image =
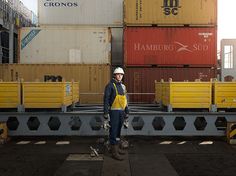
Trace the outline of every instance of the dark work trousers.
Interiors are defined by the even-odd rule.
[[[121,131],[122,125],[123,127],[124,117],[124,111],[122,110],[111,110],[109,114],[110,116],[110,124],[111,128],[110,129],[110,133],[109,140],[111,145],[119,144],[118,143],[118,142],[116,138],[120,138]]]

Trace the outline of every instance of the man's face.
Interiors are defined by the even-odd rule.
[[[115,79],[120,82],[120,80],[121,82],[123,78],[123,74],[115,74]]]

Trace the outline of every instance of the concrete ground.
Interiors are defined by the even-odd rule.
[[[202,139],[198,138],[169,138],[169,139],[153,137],[133,137],[127,138],[131,146],[124,157],[125,161],[114,161],[103,145],[97,142],[98,138],[94,137],[84,138],[56,137],[50,138],[35,138],[18,138],[12,139],[7,145],[0,145],[0,176],[73,176],[77,175],[82,176],[231,176],[236,175],[236,147],[229,145],[222,138],[206,138]],[[99,149],[100,157],[90,158],[90,146]]]

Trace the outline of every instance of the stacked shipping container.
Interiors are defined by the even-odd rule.
[[[123,0],[95,0],[91,1],[85,0],[60,0],[54,1],[42,0],[38,0],[39,25],[51,25],[75,25],[79,26],[83,25],[90,26],[97,26],[118,27],[122,27],[123,23],[123,11],[122,6]]]
[[[127,74],[125,81],[129,92],[135,93],[154,94],[154,80],[160,81],[162,79],[167,80],[171,78],[175,81],[179,81],[200,79],[203,81],[208,81],[212,78],[216,78],[217,50],[217,0],[131,0],[124,0],[124,22],[126,26],[124,30],[124,60]],[[129,100],[136,102],[148,102],[150,103],[154,101],[154,95],[132,95]]]
[[[78,82],[77,78],[83,80],[80,82],[81,102],[84,103],[102,103],[102,94],[105,86],[110,79],[110,71],[106,70],[111,68],[111,65],[121,65],[123,60],[123,47],[122,43],[123,31],[123,0],[97,0],[93,1],[81,0],[72,0],[74,1],[64,0],[51,1],[45,0],[38,0],[39,23],[40,27],[36,28],[23,28],[20,32],[21,36],[20,43],[20,63],[25,64],[48,64],[43,66],[43,68],[52,68],[53,74],[50,69],[39,76],[41,79],[46,75],[56,76],[60,75],[67,80],[74,79]],[[65,76],[65,72],[75,69],[82,69],[85,74],[78,76],[72,74]],[[91,88],[92,82],[96,83],[97,86]],[[34,68],[42,67],[42,65],[33,65]],[[96,65],[98,66],[100,71],[98,73]],[[99,81],[103,77],[107,80]],[[111,61],[111,53],[114,54]],[[69,65],[57,65],[59,64],[71,64]],[[87,65],[89,64],[96,64],[94,65]],[[24,71],[20,70],[22,74]],[[104,74],[97,74],[101,72]],[[74,74],[78,73],[73,71]],[[24,77],[28,78],[25,74]]]
[[[111,36],[109,28],[102,27],[96,28],[80,27],[44,26],[44,27],[30,28],[25,28],[21,29],[21,42],[20,63],[29,64],[69,64],[110,64],[110,56]]]
[[[6,64],[2,64],[0,67],[0,79],[9,82],[14,82],[20,79],[20,78],[24,78],[24,82],[32,82],[36,80],[41,82],[46,81],[61,81],[63,77],[66,80],[72,80],[76,81],[79,80],[80,84],[79,90],[83,93],[80,96],[81,103],[85,104],[92,103],[101,103],[102,97],[103,97],[102,93],[104,89],[104,85],[109,81],[110,77],[110,65],[86,64]]]
[[[164,81],[169,81],[169,78],[171,78],[175,81],[193,81],[197,79],[204,81],[209,81],[210,79],[215,77],[216,73],[216,69],[214,68],[206,68],[208,67],[197,68],[169,67],[161,67],[157,68],[147,67],[128,67],[126,70],[126,85],[129,92],[133,92],[134,94],[129,95],[129,97],[130,101],[134,102],[143,103],[151,103],[155,100],[153,94],[149,94],[155,92],[155,89],[154,84],[155,80],[160,81],[161,81],[162,78]],[[143,94],[136,94],[137,93],[145,93]]]
[[[68,77],[64,73],[75,68],[85,70],[83,76],[84,80],[96,82],[101,79],[91,75],[97,73],[96,66],[87,64],[96,64],[104,74],[108,74],[102,82],[98,85],[99,89],[91,89],[91,85],[86,82],[80,84],[80,86],[86,85],[81,90],[82,95],[81,100],[86,103],[97,103],[102,101],[102,95],[105,84],[110,80],[110,69],[117,66],[122,66],[126,67],[125,81],[129,93],[143,93],[146,95],[130,95],[131,102],[153,102],[154,98],[154,80],[160,81],[160,79],[178,81],[199,79],[207,81],[215,77],[216,73],[215,69],[216,65],[217,11],[217,0],[123,0],[103,0],[97,0],[93,1],[81,0],[60,0],[54,1],[42,0],[38,0],[39,24],[40,28],[23,28],[20,32],[20,62],[24,64],[33,64],[31,71],[26,74],[33,75],[34,69],[41,68],[39,64],[48,64],[43,66],[47,71],[40,75],[40,80],[46,75],[50,75],[56,77],[61,76],[67,80],[73,79],[82,78],[74,76],[75,71]],[[15,66],[8,71],[14,76],[21,78],[21,75],[28,79],[28,77]],[[125,24],[124,33],[123,32],[123,20]],[[87,92],[91,97],[84,96]],[[38,79],[36,75],[31,80]],[[95,94],[100,94],[98,99]]]
[[[112,37],[111,44],[111,51],[112,57],[111,64],[116,66],[117,65],[121,65],[123,60],[123,44],[122,46],[123,38],[123,0],[95,0],[91,1],[85,0],[72,0],[74,1],[66,0],[49,1],[45,0],[38,0],[38,4],[39,22],[40,26],[55,26],[59,25],[68,26],[74,26],[79,27],[84,26],[92,28],[103,27],[110,28]]]
[[[124,0],[124,21],[127,26],[150,26],[154,25],[161,26],[187,26],[215,26],[217,22],[217,0]]]
[[[160,28],[156,27],[129,27],[125,29],[124,37],[125,57],[125,64],[128,66],[150,66],[154,65],[161,66],[186,66],[197,67],[195,66],[204,67],[211,67],[216,65],[216,55],[217,51],[216,46],[216,28],[199,28],[193,27],[189,28],[179,27],[181,28],[168,27],[164,27]]]

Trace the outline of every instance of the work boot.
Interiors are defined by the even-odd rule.
[[[119,144],[118,147],[118,153],[121,155],[125,155],[126,153],[124,149],[123,151],[123,149]]]
[[[129,148],[129,142],[127,140],[123,139],[121,139],[119,143],[119,147],[124,150]]]
[[[113,158],[120,161],[124,160],[124,158],[122,158],[119,154],[118,149],[119,149],[118,145],[111,145],[111,149],[112,157]]]

